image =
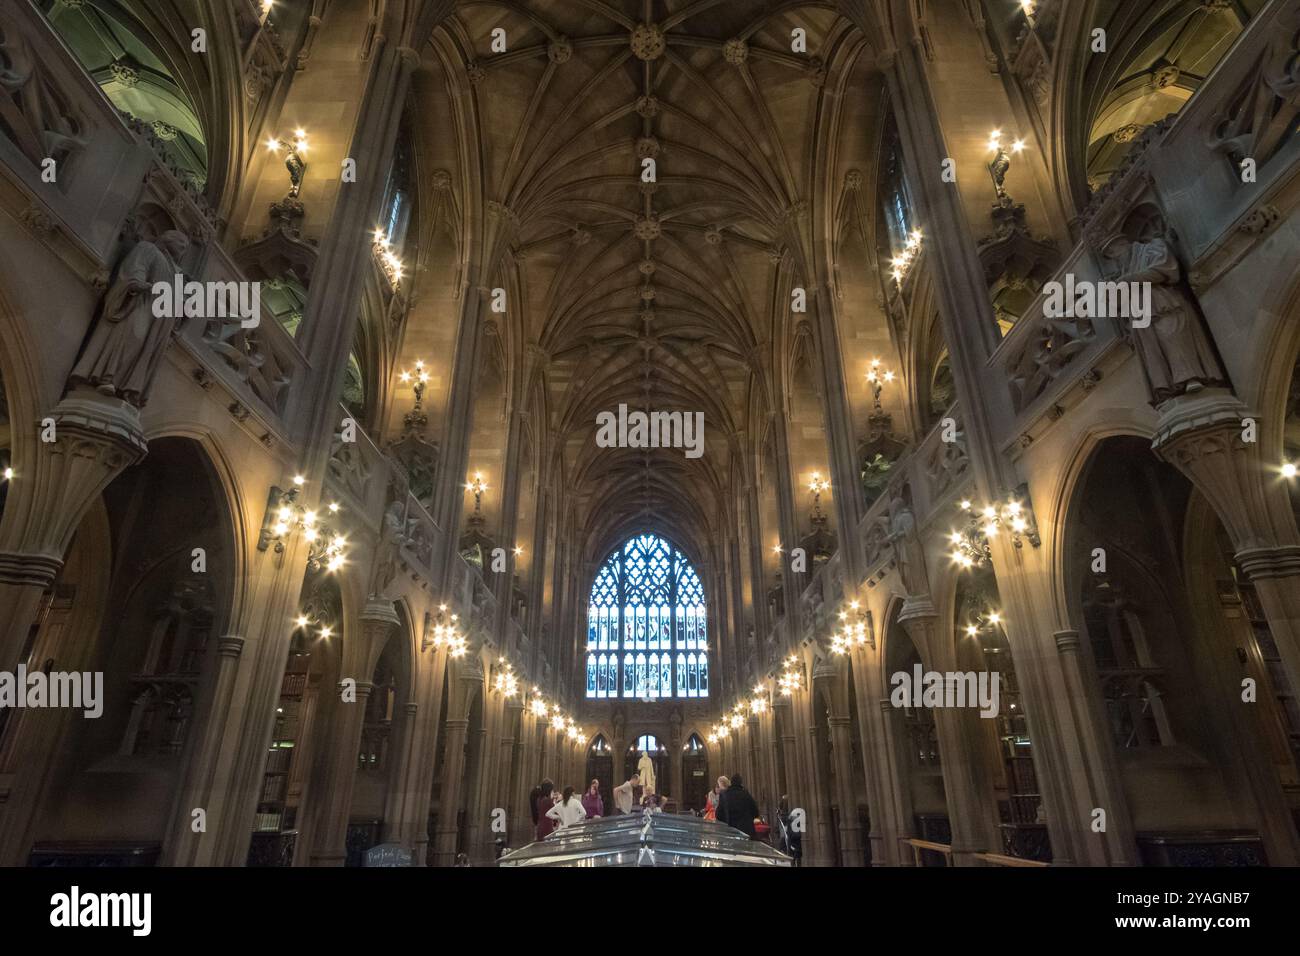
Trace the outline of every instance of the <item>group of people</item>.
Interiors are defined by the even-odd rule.
[[[591,780],[588,788],[579,798],[571,785],[558,790],[548,778],[534,788],[530,796],[532,818],[538,840],[544,839],[556,830],[576,825],[587,819],[597,819],[607,814],[598,779]],[[641,785],[640,774],[634,773],[622,784],[613,789],[613,806],[609,813],[631,813],[635,800],[634,790]],[[641,797],[641,806],[656,812],[660,809],[657,795],[648,789]]]

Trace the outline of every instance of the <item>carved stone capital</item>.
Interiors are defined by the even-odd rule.
[[[53,419],[54,441],[38,443],[35,465],[26,476],[21,477],[10,489],[10,507],[23,517],[9,525],[7,540],[1,542],[9,551],[25,554],[36,563],[38,577],[46,573],[39,557],[59,563],[84,512],[115,477],[145,457],[148,448],[141,427],[138,409],[124,401],[91,391],[76,392],[65,398],[48,417]]]

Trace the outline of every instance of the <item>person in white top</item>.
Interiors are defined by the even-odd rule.
[[[586,819],[586,812],[582,805],[580,800],[574,797],[574,789],[571,785],[564,788],[562,799],[548,810],[546,816],[559,822],[559,829],[564,829],[577,824]]]

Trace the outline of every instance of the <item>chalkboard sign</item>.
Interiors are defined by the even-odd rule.
[[[391,843],[385,843],[374,846],[366,852],[365,867],[408,867],[412,865],[412,852],[399,844]]]

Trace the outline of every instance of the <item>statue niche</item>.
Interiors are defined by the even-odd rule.
[[[1107,280],[1132,283],[1150,283],[1150,325],[1134,328],[1130,319],[1127,332],[1148,378],[1153,405],[1209,387],[1229,386],[1213,346],[1203,326],[1197,304],[1185,286],[1181,266],[1173,251],[1172,237],[1162,217],[1152,206],[1144,204],[1129,214],[1120,232],[1103,243],[1101,254]]]
[[[69,387],[86,385],[109,397],[119,398],[136,407],[143,407],[147,401],[151,385],[180,316],[156,317],[153,312],[151,291],[155,283],[164,282],[170,284],[181,270],[178,264],[189,248],[189,237],[177,230],[167,230],[154,242],[140,239],[123,258],[114,280],[107,291],[97,321],[81,355],[68,378]]]

